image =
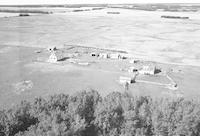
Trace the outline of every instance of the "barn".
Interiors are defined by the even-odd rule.
[[[122,59],[121,55],[117,53],[113,54],[110,54],[110,58],[113,59]]]
[[[139,72],[140,74],[149,75],[154,75],[155,73],[156,67],[154,66],[143,66],[143,67]]]
[[[105,58],[105,59],[109,57],[107,53],[100,53],[99,56],[99,58]]]

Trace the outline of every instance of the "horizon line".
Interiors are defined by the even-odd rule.
[[[148,3],[70,3],[56,4],[57,3],[53,4],[0,4],[0,6],[26,6],[31,5],[29,6],[40,5],[109,5],[107,4],[113,5],[120,4],[118,5],[127,4],[199,4],[200,6],[200,3],[191,3],[193,2],[189,3],[183,3],[179,2],[173,3],[168,2],[170,3],[165,2],[167,3],[164,3],[160,2],[162,3],[156,2],[158,3],[152,2]]]

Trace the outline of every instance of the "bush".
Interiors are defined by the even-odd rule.
[[[36,136],[40,135],[49,136],[134,136],[200,136],[200,103],[194,100],[176,99],[159,98],[155,99],[148,97],[132,97],[127,94],[123,94],[118,92],[111,93],[104,98],[101,97],[97,91],[90,91],[88,92],[84,91],[71,96],[63,94],[53,95],[46,99],[42,98],[36,98],[32,103],[23,101],[18,105],[10,109],[0,111],[0,136]]]

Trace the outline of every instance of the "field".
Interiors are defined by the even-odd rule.
[[[28,17],[3,18],[1,19],[0,34],[0,41],[2,45],[10,45],[40,47],[47,47],[51,45],[62,46],[65,44],[75,44],[89,46],[96,46],[100,47],[124,49],[137,56],[143,58],[165,62],[180,63],[192,65],[200,65],[200,60],[199,52],[200,48],[198,35],[200,34],[199,24],[199,13],[181,12],[164,12],[152,11],[154,12],[146,11],[138,11],[122,9],[104,9],[104,10],[76,12],[57,13],[50,15],[40,15]],[[160,15],[172,15],[189,16],[190,20],[162,19]],[[120,11],[120,14],[116,15],[107,14],[108,11]]]
[[[77,58],[91,62],[91,66],[80,66],[69,63],[62,65],[45,63],[45,59],[48,59],[49,54],[45,49],[50,46],[55,46],[61,49],[66,49],[67,45],[77,45],[104,48],[119,49],[127,51],[130,55],[147,63],[149,60],[157,66],[168,71],[175,69],[181,70],[181,72],[171,72],[171,77],[175,80],[178,85],[178,90],[186,97],[195,97],[199,95],[198,89],[200,86],[198,82],[200,79],[200,57],[199,53],[200,49],[200,41],[199,37],[200,33],[199,12],[171,12],[149,11],[143,11],[113,8],[107,8],[100,10],[94,10],[78,12],[72,12],[72,8],[66,8],[66,12],[56,12],[53,14],[41,14],[24,17],[16,17],[0,18],[0,102],[0,107],[7,107],[16,103],[23,99],[32,99],[37,96],[45,96],[56,93],[64,93],[71,94],[77,91],[83,90],[94,89],[104,96],[113,91],[124,92],[124,87],[117,82],[119,76],[128,74],[119,69],[128,67],[128,60],[121,61],[111,60],[100,60],[88,57],[87,52]],[[137,83],[130,86],[130,90],[131,94],[148,95],[158,96],[173,95],[169,89],[156,85],[141,83]],[[176,19],[165,19],[160,17],[163,15],[186,16],[190,18],[186,20]],[[140,77],[138,78],[155,81],[160,80],[164,82],[167,79],[146,77]],[[24,90],[20,90],[20,85],[23,85],[24,80],[24,84],[28,84]],[[107,12],[118,12],[121,14],[107,14]],[[77,52],[77,50],[71,50],[67,53],[72,53]],[[36,53],[39,49],[42,53]],[[42,61],[38,61],[41,57]]]

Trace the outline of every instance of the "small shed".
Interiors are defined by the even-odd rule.
[[[110,54],[110,58],[113,59],[122,59],[121,55],[117,53],[113,54]]]
[[[143,67],[139,72],[140,74],[149,75],[154,75],[156,70],[156,67],[154,66],[143,66]]]
[[[65,58],[64,57],[62,53],[60,52],[53,51],[52,53],[51,51],[51,55],[49,57],[48,62],[52,63],[56,63],[56,62],[61,60]]]
[[[128,62],[132,64],[135,63],[139,62],[140,61],[136,59],[132,59]]]
[[[128,77],[120,76],[119,80],[120,84],[126,84],[126,83],[130,84],[134,82],[134,78]]]
[[[106,58],[104,59],[109,58],[108,54],[106,53],[100,53],[99,56],[99,58]]]
[[[120,54],[122,60],[123,59],[128,59],[129,57],[129,55],[127,54]]]
[[[132,66],[133,67],[129,67],[128,72],[130,73],[137,72],[139,70],[137,68]]]
[[[89,56],[94,56],[92,57],[96,56],[96,58],[99,54],[95,52],[93,52],[89,54],[91,55]]]
[[[53,51],[56,51],[57,50],[56,46],[50,46],[46,49],[51,52]]]

